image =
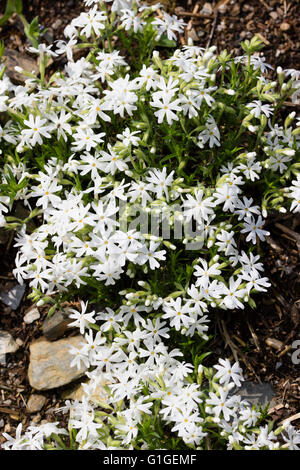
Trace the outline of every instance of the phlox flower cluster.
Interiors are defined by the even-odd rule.
[[[78,326],[85,333],[81,348],[71,348],[70,352],[73,357],[71,365],[80,367],[81,362],[92,367],[92,371],[86,373],[88,381],[83,383],[84,393],[82,400],[68,401],[60,411],[70,413],[69,426],[76,431],[76,449],[130,449],[133,442],[138,441],[144,450],[148,448],[148,444],[143,438],[141,430],[147,418],[152,420],[155,413],[156,418],[155,429],[164,426],[169,427],[171,433],[178,435],[186,445],[199,449],[203,448],[203,440],[213,431],[218,433],[228,449],[242,449],[249,450],[286,448],[295,450],[299,449],[300,435],[290,424],[277,429],[274,433],[268,425],[259,425],[261,413],[232,391],[240,387],[244,379],[238,363],[231,364],[228,359],[220,359],[213,370],[199,366],[195,383],[189,379],[195,372],[192,364],[184,362],[180,349],[168,349],[163,341],[168,338],[170,329],[165,322],[158,319],[154,321],[148,320],[143,326],[133,329],[128,327],[127,309],[123,308],[117,313],[108,308],[103,312],[87,312],[88,305],[81,301],[81,311],[73,310],[70,318],[77,318],[72,326]],[[50,448],[57,448],[52,435],[67,435],[66,430],[57,427],[57,422],[39,426],[31,426],[22,434],[22,424],[18,426],[15,439],[6,433],[7,442],[2,446],[6,449],[23,450],[29,449],[33,450],[42,449],[45,444]],[[95,334],[91,327],[97,319],[99,323],[99,331]],[[114,332],[114,341],[109,340],[109,332]],[[102,395],[96,392],[102,386]],[[108,411],[97,412],[101,408]]]

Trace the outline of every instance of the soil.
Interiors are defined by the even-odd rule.
[[[297,351],[292,347],[296,340],[300,340],[300,215],[275,215],[268,217],[267,224],[271,235],[262,246],[265,274],[273,284],[266,294],[256,295],[257,308],[217,313],[212,321],[211,333],[216,335],[207,348],[214,352],[206,361],[212,365],[221,356],[238,358],[249,380],[256,382],[269,382],[273,388],[277,406],[271,410],[271,417],[279,422],[290,416],[295,427],[300,427],[300,418],[295,417],[300,410],[300,364],[293,363],[292,356]],[[266,46],[263,52],[269,65],[300,69],[299,0],[251,0],[247,1],[223,0],[209,4],[203,1],[188,0],[164,5],[188,23],[185,35],[181,37],[181,43],[187,43],[188,36],[193,37],[195,44],[202,46],[216,45],[219,51],[225,48],[235,54],[241,54],[240,41],[249,38],[258,33]],[[12,434],[20,420],[26,428],[31,422],[59,421],[62,425],[66,418],[63,414],[55,412],[63,403],[61,389],[42,393],[48,398],[46,404],[40,412],[29,416],[26,410],[26,403],[33,392],[27,380],[27,372],[29,357],[29,345],[32,340],[41,336],[41,325],[47,313],[41,309],[41,318],[30,325],[24,324],[23,317],[31,304],[25,295],[21,306],[15,311],[0,302],[1,328],[10,332],[20,345],[18,352],[7,356],[6,364],[0,364],[0,432],[5,431]],[[24,13],[29,22],[38,15],[40,24],[43,28],[43,41],[50,43],[62,37],[65,26],[83,10],[83,2],[79,0],[33,0],[24,3]],[[24,35],[22,23],[15,15],[0,30],[0,35],[6,46],[24,53],[29,44]],[[0,289],[8,289],[12,284],[12,271],[15,254],[11,237],[7,237],[0,246],[2,257]],[[4,11],[4,2],[0,3],[0,16]],[[5,439],[0,435],[0,445]]]
[[[212,8],[209,8],[209,3],[204,1],[187,0],[186,2],[177,2],[180,6],[175,7],[175,12],[188,23],[187,29],[197,45],[205,47],[209,44],[217,46],[218,52],[226,49],[236,55],[243,53],[239,43],[246,39],[250,39],[257,33],[265,45],[263,52],[267,63],[276,67],[300,69],[300,38],[299,34],[300,20],[299,10],[300,4],[298,0],[252,0],[248,1],[224,0],[217,2],[211,2]],[[185,41],[189,33],[186,31],[185,36]],[[186,12],[193,15],[187,17]],[[197,41],[194,31],[198,37]]]

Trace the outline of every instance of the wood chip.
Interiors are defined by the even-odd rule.
[[[263,44],[270,45],[270,43],[261,33],[257,33],[257,36],[265,43]]]
[[[284,408],[284,404],[281,403],[281,404],[276,405],[272,407],[268,410],[268,413],[269,415],[274,413],[278,411],[283,408]]]
[[[282,24],[281,22],[280,29],[282,31],[288,31],[290,29],[291,25],[289,23],[285,22],[284,22]]]
[[[284,343],[274,338],[267,338],[265,341],[266,344],[274,349],[278,350],[278,351],[282,349],[284,347]]]
[[[296,414],[295,414],[290,417],[283,420],[280,424],[282,425],[286,425],[298,419],[300,419],[300,412]]]

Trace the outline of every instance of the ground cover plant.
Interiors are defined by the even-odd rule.
[[[244,56],[234,57],[227,50],[217,55],[214,46],[204,50],[191,44],[177,49],[177,33],[183,30],[183,21],[163,11],[162,6],[118,1],[103,3],[86,0],[87,9],[64,30],[66,38],[51,47],[40,44],[29,49],[39,56],[40,77],[28,76],[25,86],[14,86],[1,70],[1,110],[8,117],[1,128],[2,162],[1,225],[16,231],[15,245],[18,249],[14,274],[20,283],[26,281],[32,289],[31,297],[39,306],[48,304],[50,316],[67,300],[76,297],[81,300],[81,309],[71,311],[72,326],[78,327],[83,337],[82,349],[70,349],[74,367],[83,363],[89,368],[83,401],[67,402],[64,411],[70,415],[68,429],[61,429],[54,423],[30,427],[23,433],[20,425],[15,438],[8,435],[4,448],[159,449],[253,449],[296,448],[300,441],[299,433],[291,426],[273,428],[264,411],[252,407],[231,390],[243,381],[241,366],[222,357],[213,369],[202,365],[209,352],[205,346],[210,334],[210,313],[217,309],[243,309],[246,303],[255,309],[255,294],[267,291],[270,283],[263,273],[262,245],[269,232],[263,228],[268,211],[300,212],[299,139],[299,120],[294,113],[284,114],[282,107],[285,100],[298,98],[299,72],[277,68],[277,81],[268,79],[269,66],[258,53],[263,47],[258,37],[242,43]],[[45,71],[50,56],[66,53],[69,62],[64,70],[47,77]],[[25,221],[10,215],[14,203],[21,200],[31,213]],[[104,402],[94,401],[93,393],[99,384],[104,384],[107,396]],[[84,57],[74,60],[74,49],[84,50]],[[28,228],[32,219],[38,227],[33,231]]]

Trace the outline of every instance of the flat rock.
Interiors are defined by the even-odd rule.
[[[32,394],[29,398],[29,399],[26,406],[26,412],[30,414],[39,412],[43,407],[45,404],[47,400],[48,399],[44,396],[39,394]]]
[[[66,385],[83,376],[87,369],[82,362],[80,369],[70,366],[74,356],[69,353],[70,346],[81,348],[80,344],[85,342],[84,337],[80,335],[68,338],[65,338],[52,342],[43,337],[34,342],[30,346],[30,362],[28,372],[28,377],[30,385],[37,390],[48,390]]]
[[[25,284],[21,285],[22,284],[17,284],[11,288],[8,292],[1,291],[0,294],[0,300],[6,305],[15,310],[19,307],[25,291]]]
[[[39,68],[36,61],[31,57],[25,53],[21,53],[13,49],[6,48],[2,58],[6,58],[5,62],[6,68],[5,72],[8,77],[16,84],[24,84],[26,77],[20,73],[15,70],[16,65],[20,67],[27,72],[34,73],[36,76],[39,72]]]
[[[252,405],[259,406],[259,405],[263,408],[270,404],[270,406],[274,406],[275,404],[274,398],[275,394],[270,384],[265,382],[258,384],[249,381],[245,381],[239,389],[233,390],[233,393],[241,396],[241,398],[247,401]]]
[[[15,341],[11,334],[3,330],[0,330],[0,363],[4,361],[5,361],[5,355],[7,354],[16,352],[19,348],[18,344]]]
[[[33,307],[26,313],[23,319],[26,324],[30,324],[34,322],[35,321],[40,318],[40,314],[38,309],[35,307]]]
[[[45,319],[42,326],[42,330],[44,335],[49,341],[53,341],[63,336],[63,335],[68,328],[68,325],[73,321],[69,317],[67,310],[64,310],[55,312],[55,314],[50,317]]]

